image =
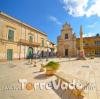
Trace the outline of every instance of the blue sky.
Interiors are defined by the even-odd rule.
[[[47,33],[49,39],[54,42],[56,43],[57,39],[56,39],[59,34],[60,36],[62,25],[66,22],[70,23],[72,27],[74,32],[75,32],[78,37],[79,35],[79,28],[81,24],[83,25],[84,35],[85,36],[91,36],[97,34],[95,33],[100,33],[100,9],[99,4],[100,6],[100,0],[0,0],[0,10],[22,21],[29,24],[30,25],[37,28],[38,29],[42,31]]]

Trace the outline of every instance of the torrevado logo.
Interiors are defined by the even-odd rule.
[[[25,89],[30,90],[34,89],[34,90],[38,89],[38,88],[42,90],[45,89],[49,90],[50,89],[55,89],[56,90],[60,88],[63,90],[68,89],[72,89],[70,90],[76,89],[81,90],[82,88],[82,86],[80,82],[75,80],[73,80],[73,81],[69,83],[65,83],[64,81],[58,80],[59,81],[54,80],[49,82],[33,82],[35,83],[29,82],[25,79],[19,79],[19,83],[21,84],[21,89],[24,90]]]

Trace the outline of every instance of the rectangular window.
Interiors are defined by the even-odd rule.
[[[44,39],[42,39],[42,47],[44,47]]]
[[[100,55],[100,50],[95,50],[95,54],[98,55]]]
[[[29,35],[29,41],[32,42],[33,42],[33,35]]]
[[[2,38],[2,31],[3,27],[2,29],[3,24],[4,23],[0,21],[0,38]]]
[[[35,39],[36,37],[36,42],[38,42],[38,33],[36,33]]]
[[[23,27],[21,27],[21,39],[25,39],[26,37],[26,29]]]
[[[65,34],[65,39],[68,39],[68,34]]]
[[[8,32],[8,40],[10,41],[14,41],[14,30],[13,29],[9,29]]]
[[[95,41],[95,45],[98,46],[100,46],[100,41]]]

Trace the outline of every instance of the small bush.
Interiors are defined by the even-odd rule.
[[[58,62],[50,61],[49,63],[45,65],[45,68],[52,68],[53,70],[57,70],[59,67],[59,63]]]

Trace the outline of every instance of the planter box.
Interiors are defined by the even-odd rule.
[[[46,74],[47,76],[51,76],[55,74],[56,70],[54,70],[51,68],[46,68]]]

